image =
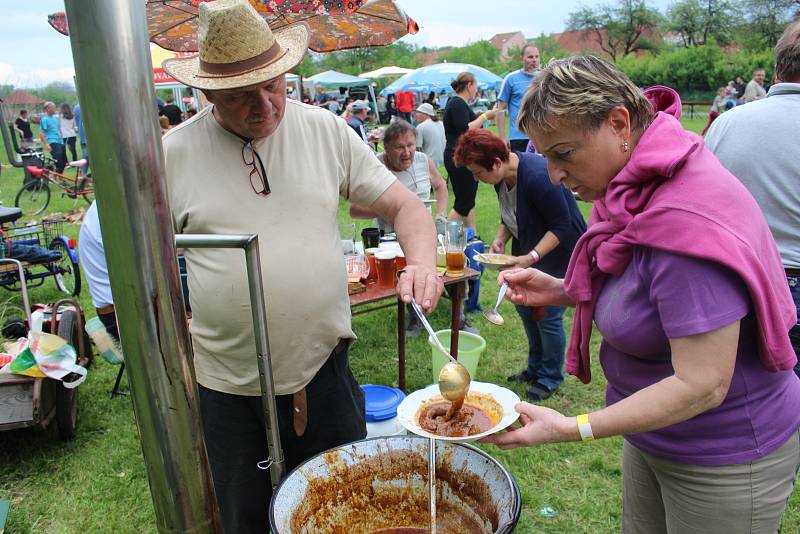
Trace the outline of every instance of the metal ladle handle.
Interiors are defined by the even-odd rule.
[[[445,349],[423,312],[421,308],[412,295],[411,300],[411,307],[417,315],[438,349],[452,361],[457,363],[457,360]]]

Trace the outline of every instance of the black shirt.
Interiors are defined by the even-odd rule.
[[[586,230],[586,224],[571,191],[562,185],[554,185],[549,178],[546,159],[536,154],[518,152],[519,160],[517,175],[517,221],[521,254],[527,254],[537,245],[547,231],[554,233],[559,239],[559,245],[535,264],[535,268],[555,277],[564,278],[570,257],[578,240]]]
[[[179,125],[182,121],[182,116],[181,111],[179,107],[173,104],[166,104],[161,110],[159,115],[163,115],[167,117],[171,126]]]
[[[30,122],[19,117],[14,121],[17,128],[22,131],[23,135],[23,139],[29,140],[33,138],[33,134],[31,129]]]
[[[443,116],[443,125],[445,130],[446,140],[446,145],[444,153],[448,154],[452,157],[455,147],[460,136],[469,129],[469,123],[477,118],[476,114],[472,111],[464,100],[460,97],[453,95],[448,99]]]

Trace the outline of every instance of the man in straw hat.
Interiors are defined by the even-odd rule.
[[[287,471],[322,450],[365,437],[364,397],[348,365],[348,344],[354,339],[337,220],[339,196],[369,207],[395,227],[409,263],[399,279],[398,294],[409,303],[412,293],[427,312],[435,308],[443,288],[435,269],[435,228],[422,202],[398,182],[347,124],[326,110],[286,99],[285,73],[300,63],[308,47],[309,29],[301,23],[273,32],[246,0],[219,0],[199,5],[199,56],[164,61],[163,68],[179,81],[202,90],[211,104],[163,137],[170,204],[175,228],[179,233],[259,234],[279,424]],[[192,249],[186,251],[193,318],[191,328],[206,443],[226,533],[265,532],[270,491],[269,472],[259,470],[255,463],[268,458],[245,270],[241,254],[230,250]]]

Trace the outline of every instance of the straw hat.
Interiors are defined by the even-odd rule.
[[[199,7],[199,54],[191,57],[168,59],[161,64],[164,70],[175,79],[191,87],[210,90],[239,88],[267,81],[286,73],[301,62],[307,50],[311,32],[305,23],[290,25],[273,33],[265,20],[251,5],[247,0],[217,0],[212,2],[202,2]]]

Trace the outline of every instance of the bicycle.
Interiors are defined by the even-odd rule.
[[[21,208],[0,207],[0,288],[15,292],[30,288],[42,286],[47,278],[53,278],[56,286],[60,291],[73,296],[78,296],[82,288],[76,240],[65,236],[63,221],[54,218],[42,219],[40,223],[24,226],[15,226],[15,222],[22,217]],[[16,260],[19,266],[9,264]]]
[[[55,172],[56,161],[41,153],[37,154],[43,162],[42,166],[30,165],[26,167],[26,178],[15,199],[15,206],[22,209],[24,215],[29,216],[38,215],[45,211],[49,204],[51,193],[49,183],[63,190],[62,194],[75,199],[81,197],[89,206],[94,200],[94,189],[92,175],[85,172],[89,161],[82,159],[68,163],[63,173]],[[74,176],[66,175],[67,169],[74,170]]]

